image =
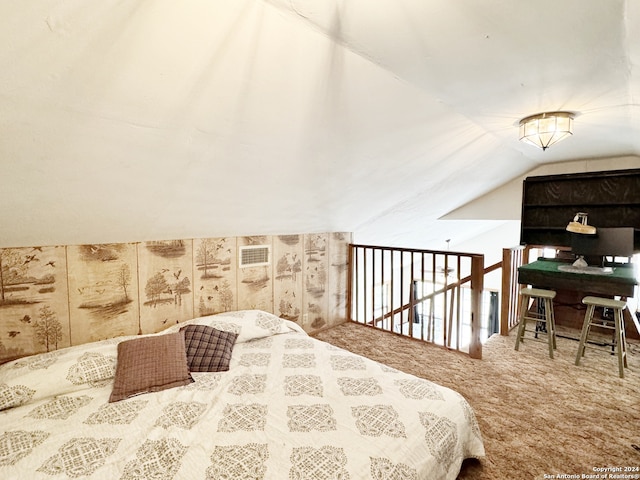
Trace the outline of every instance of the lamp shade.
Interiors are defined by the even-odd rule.
[[[567,231],[578,234],[595,235],[597,231],[596,227],[588,225],[588,214],[584,212],[578,212],[575,216],[572,221],[569,222],[566,228]]]
[[[519,139],[524,142],[545,150],[550,146],[573,134],[573,121],[574,115],[569,112],[548,112],[527,117],[521,120],[519,126]]]

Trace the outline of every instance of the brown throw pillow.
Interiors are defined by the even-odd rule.
[[[121,342],[117,349],[117,361],[114,385],[109,402],[115,402],[133,396],[145,393],[154,392],[188,384],[193,381],[188,369],[183,333],[177,332],[172,334],[144,337]]]
[[[216,372],[229,370],[229,366],[234,345],[238,336],[237,333],[219,330],[209,326],[203,325],[188,325],[180,330],[184,335],[187,358],[190,372]]]

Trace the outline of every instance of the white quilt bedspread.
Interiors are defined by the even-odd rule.
[[[270,325],[255,325],[259,311],[244,311],[205,317],[190,321],[241,332],[235,345],[229,372],[194,373],[194,384],[109,403],[119,339],[104,341],[21,359],[0,367],[0,405],[17,404],[0,411],[0,479],[28,480],[73,478],[106,479],[275,479],[456,479],[463,459],[484,457],[484,447],[474,413],[463,397],[456,392],[309,337],[295,324],[278,318]]]

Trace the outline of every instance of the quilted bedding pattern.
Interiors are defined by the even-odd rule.
[[[472,408],[457,392],[377,363],[307,336],[297,325],[260,311],[244,311],[205,317],[188,322],[204,324],[239,333],[228,372],[192,373],[195,383],[108,404],[113,382],[118,338],[22,359],[0,367],[0,409],[0,452],[0,478],[5,479],[190,479],[455,479],[464,458],[485,456],[481,435]],[[176,331],[182,324],[166,331]]]

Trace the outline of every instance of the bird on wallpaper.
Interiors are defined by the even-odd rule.
[[[32,247],[32,251],[38,251],[42,252],[42,247]]]
[[[9,337],[14,338],[19,334],[22,333],[19,331],[9,331],[8,333]]]
[[[55,267],[55,261],[52,260],[48,262],[44,265],[47,266]]]
[[[178,270],[178,272],[173,274],[176,279],[177,280],[178,280],[181,274],[182,270],[180,270],[182,269]]]
[[[20,319],[21,322],[26,323],[31,323],[31,317],[28,315],[24,315],[24,317]]]
[[[161,271],[161,274],[163,274],[169,271],[169,269],[165,268],[164,267]]]
[[[23,264],[24,266],[32,261],[39,261],[35,254],[33,255],[25,255],[25,260]]]

